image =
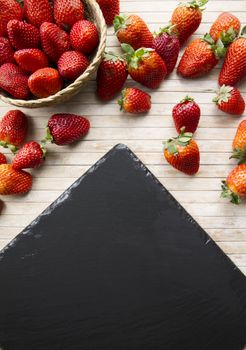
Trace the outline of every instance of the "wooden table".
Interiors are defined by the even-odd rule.
[[[231,151],[231,143],[237,126],[243,118],[231,117],[218,111],[211,101],[214,94],[205,90],[216,89],[219,66],[208,75],[198,80],[186,80],[179,78],[175,72],[165,81],[157,91],[151,92],[153,105],[151,112],[145,116],[131,116],[120,112],[115,100],[107,104],[100,103],[95,96],[95,81],[90,82],[81,94],[65,104],[55,107],[36,110],[23,110],[29,117],[31,131],[29,139],[40,140],[44,134],[44,128],[49,117],[53,114],[59,112],[77,113],[87,115],[91,122],[92,128],[85,140],[72,147],[64,147],[50,146],[45,165],[39,170],[33,171],[34,177],[33,190],[27,195],[23,197],[13,196],[2,198],[6,204],[0,219],[0,248],[4,247],[13,238],[27,225],[106,152],[117,143],[124,143],[130,147],[167,188],[194,217],[246,275],[246,205],[235,206],[220,198],[220,183],[236,163],[228,159]],[[199,129],[196,134],[196,138],[200,146],[201,152],[201,168],[198,175],[194,177],[188,177],[172,169],[163,158],[162,149],[162,140],[175,135],[171,114],[172,106],[187,94],[193,96],[200,105],[202,110],[202,116]],[[122,12],[137,13],[145,19],[149,25],[151,30],[156,30],[168,22],[172,11],[178,2],[174,1],[140,0],[121,0],[122,6]],[[246,24],[246,0],[221,1],[211,0],[204,12],[202,25],[193,37],[198,37],[207,32],[213,22],[222,11],[230,11],[239,17],[242,23]],[[119,46],[111,27],[108,31],[108,47],[112,50],[119,51]],[[0,110],[1,116],[11,108],[1,102]],[[246,99],[246,81],[239,86]],[[133,81],[129,81],[127,86],[138,86]]]

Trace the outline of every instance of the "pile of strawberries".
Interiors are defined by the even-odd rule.
[[[85,6],[81,0],[54,0],[52,3],[48,0],[24,0],[23,7],[15,0],[0,0],[0,6],[1,10],[0,17],[0,88],[16,99],[43,98],[56,94],[61,89],[75,80],[86,70],[90,63],[89,57],[97,47],[99,42],[99,35],[96,26],[86,18]]]

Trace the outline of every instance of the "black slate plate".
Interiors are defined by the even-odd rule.
[[[246,279],[196,222],[187,213],[125,145],[118,145],[113,149],[73,185],[11,243],[0,253],[0,344],[4,350],[164,350],[241,350],[246,342]]]

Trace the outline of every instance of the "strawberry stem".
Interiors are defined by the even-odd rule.
[[[220,89],[217,91],[217,95],[213,98],[213,103],[214,101],[217,105],[222,103],[223,102],[227,103],[229,100],[231,96],[231,92],[233,89],[233,87],[224,85],[222,85]]]
[[[246,164],[246,144],[243,149],[237,148],[236,147],[233,151],[232,157],[231,155],[230,159],[235,159],[239,160],[238,164],[240,165],[241,164]]]
[[[196,9],[200,9],[201,11],[205,10],[205,5],[207,4],[208,0],[192,0],[192,1],[184,3],[179,3],[179,6],[183,6],[192,8]]]
[[[193,136],[193,134],[191,133],[186,133],[185,131],[185,127],[182,127],[181,130],[181,134],[176,137],[170,139],[165,142],[163,142],[165,149],[169,149],[168,150],[171,154],[176,155],[179,153],[177,145],[178,146],[180,146],[184,147],[188,146]]]
[[[230,190],[228,186],[226,181],[222,181],[222,187],[221,185],[222,190],[221,197],[224,198],[229,198],[231,203],[238,205],[241,203],[241,200],[240,196]]]
[[[123,108],[125,96],[126,94],[126,89],[124,89],[124,91],[123,89],[121,93],[122,95],[121,99],[118,100],[118,103],[120,107],[120,111],[121,110],[125,109]]]
[[[115,33],[116,35],[118,31],[122,29],[126,29],[131,23],[131,21],[129,19],[129,15],[127,14],[120,14],[122,15],[115,16],[113,24],[114,26]]]
[[[187,95],[188,96],[186,96],[179,102],[182,103],[188,102],[192,102],[195,100],[193,98]]]
[[[0,141],[0,146],[4,147],[2,148],[7,148],[15,155],[17,153],[18,149],[18,147],[14,146],[16,145],[10,144],[4,141]]]
[[[45,149],[45,146],[47,142],[49,142],[53,143],[54,141],[54,140],[49,127],[47,125],[46,130],[46,134],[44,138],[44,139],[41,140],[41,147]]]

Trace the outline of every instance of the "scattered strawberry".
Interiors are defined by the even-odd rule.
[[[116,16],[114,20],[114,26],[115,32],[120,43],[125,43],[131,45],[135,50],[142,47],[147,48],[152,48],[153,36],[145,22],[139,16],[135,15],[123,15],[119,16]]]
[[[61,27],[65,29],[69,29],[77,22],[85,18],[85,11],[83,3],[81,0],[54,0],[54,16],[56,24]]]
[[[15,52],[14,56],[15,60],[20,67],[25,71],[30,73],[34,73],[36,70],[50,66],[47,57],[44,53],[44,52],[38,49],[23,49]]]
[[[8,39],[3,37],[0,37],[0,66],[4,64],[5,63],[14,63],[14,52]]]
[[[28,173],[24,171],[18,171],[13,168],[12,165],[8,164],[3,164],[1,165],[0,166],[0,195],[1,195],[24,194],[30,190],[32,186],[32,176]]]
[[[120,57],[109,52],[104,54],[104,58],[99,66],[97,74],[97,95],[103,100],[110,100],[121,90],[124,85],[128,75],[128,72],[126,66],[126,62]]]
[[[42,141],[45,142],[50,141],[55,144],[60,146],[70,144],[77,141],[87,134],[89,130],[90,126],[89,121],[85,118],[81,116],[65,113],[60,114],[56,114],[52,116],[48,122],[46,138]]]
[[[26,99],[30,96],[30,91],[28,87],[28,77],[21,69],[21,68],[16,65],[12,63],[4,63],[0,68],[0,88],[7,92],[15,98],[22,99]]]
[[[237,204],[237,205],[241,203],[241,200],[246,198],[246,164],[242,164],[234,168],[234,169],[229,175],[226,180],[222,182],[222,192],[221,197],[225,198],[229,198],[232,204]]]
[[[171,73],[174,69],[178,58],[180,47],[179,39],[177,37],[172,31],[173,30],[173,26],[169,25],[169,26],[160,29],[158,33],[157,32],[153,41],[153,47],[155,50],[161,57],[164,61],[166,65],[167,71],[169,73]]]
[[[40,27],[43,22],[53,22],[53,10],[49,1],[50,0],[24,0],[24,14],[27,21],[29,23],[33,25],[38,28]]]
[[[28,85],[33,95],[39,98],[43,98],[48,97],[55,94],[62,89],[63,83],[62,79],[59,73],[56,69],[52,68],[43,68],[38,70],[29,77],[28,81]]]
[[[136,88],[127,88],[122,91],[122,97],[118,102],[119,106],[120,105],[121,109],[128,113],[132,113],[135,114],[147,112],[151,109],[151,96],[147,93]]]
[[[0,166],[2,164],[6,164],[7,162],[6,156],[2,153],[0,153]]]
[[[11,111],[7,112],[0,122],[0,145],[4,147],[8,147],[14,152],[16,152],[18,147],[22,144],[23,144],[27,135],[28,129],[28,121],[24,113],[19,110],[9,110]]]
[[[126,53],[128,65],[128,70],[130,75],[132,79],[148,87],[153,89],[158,88],[162,81],[167,75],[167,69],[165,64],[161,57],[152,49],[141,48],[135,51],[133,49],[130,45],[126,44],[121,44],[122,48]]]
[[[236,88],[228,86],[222,85],[218,92],[217,91],[217,95],[213,100],[216,104],[220,110],[226,113],[236,115],[240,115],[244,112],[245,108],[245,102],[239,90]]]
[[[56,25],[52,23],[45,22],[41,25],[40,29],[41,41],[43,50],[52,61],[56,63],[64,52],[68,51],[70,47],[70,43],[69,36],[65,31],[61,29]]]
[[[224,85],[234,86],[246,76],[246,26],[242,29],[241,36],[232,43],[229,47],[219,77],[219,84],[221,85],[226,84]]]
[[[30,24],[16,20],[13,20],[9,21],[7,26],[8,36],[12,46],[17,50],[19,50],[29,48],[35,48],[39,46],[40,42],[40,36],[39,31],[37,28]]]
[[[119,15],[120,11],[120,0],[97,0],[97,4],[98,3],[100,7],[107,25],[112,25],[114,20],[115,16]]]
[[[81,75],[82,75],[89,65],[89,61],[86,56],[83,55],[83,54],[78,51],[68,51],[64,53],[63,53],[58,62],[58,70],[60,74],[64,79],[69,80],[75,80]]]
[[[91,22],[87,20],[81,20],[73,25],[73,26],[70,33],[70,38],[71,44],[74,50],[80,51],[85,54],[89,54],[92,53],[97,46],[99,42],[99,37],[97,27]]]
[[[6,36],[7,34],[7,25],[10,20],[14,19],[18,20],[22,20],[23,13],[22,8],[17,1],[13,0],[0,0],[0,10],[1,8],[0,17],[0,36]]]
[[[193,175],[197,173],[199,169],[200,163],[200,154],[198,146],[196,142],[192,139],[193,135],[192,133],[185,133],[183,128],[179,136],[168,140],[165,144],[165,148],[164,155],[168,163],[178,170],[184,173],[189,175]]]
[[[231,157],[231,158],[238,159],[240,164],[246,163],[246,120],[243,120],[240,124],[237,130],[235,137],[233,141],[233,146],[232,144],[233,150],[233,154]]]
[[[175,25],[175,31],[179,39],[181,45],[183,45],[187,40],[198,28],[201,22],[202,18],[202,12],[208,0],[193,0],[186,3],[181,3],[173,12],[171,21],[172,25]]]
[[[15,170],[20,170],[30,168],[36,168],[40,166],[41,166],[44,161],[46,153],[46,150],[40,146],[41,145],[36,142],[32,141],[24,145],[18,152],[14,157],[12,165]]]
[[[222,42],[219,40],[215,43],[208,33],[201,39],[196,39],[189,44],[185,50],[183,55],[179,63],[177,70],[178,74],[184,77],[189,78],[194,78],[199,77],[207,73],[213,69],[218,63],[220,58],[225,55],[226,50]]]
[[[177,132],[181,133],[181,129],[185,127],[185,131],[194,134],[197,129],[199,122],[201,113],[199,105],[195,102],[193,98],[186,96],[181,102],[174,107],[172,112],[173,118]]]
[[[219,39],[221,39],[224,45],[230,44],[236,37],[239,33],[241,24],[238,18],[232,14],[228,12],[225,12],[221,13],[213,24],[211,28],[209,33],[215,42]]]

